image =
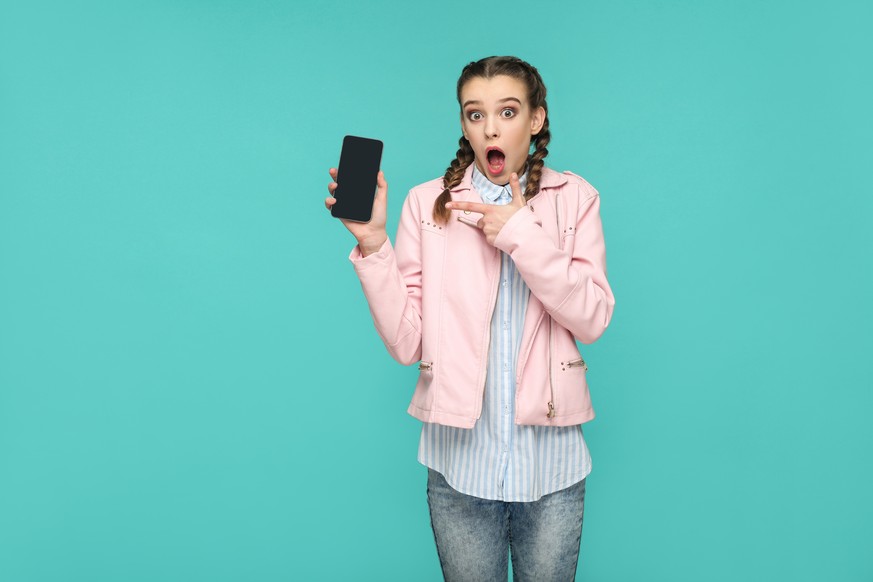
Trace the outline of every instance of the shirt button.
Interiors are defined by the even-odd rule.
[[[504,370],[509,370],[509,364],[508,362],[504,362],[503,367]]]
[[[509,408],[508,406],[504,406],[504,414],[507,415],[509,414]]]
[[[504,321],[503,324],[504,329],[509,329],[509,325],[510,325],[509,321]]]
[[[502,284],[503,284],[504,287],[508,286],[507,285],[507,281],[508,280],[504,279]]]

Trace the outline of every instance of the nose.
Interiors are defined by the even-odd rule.
[[[486,138],[494,138],[499,137],[499,133],[498,126],[496,119],[492,116],[488,116],[484,125],[484,129]]]

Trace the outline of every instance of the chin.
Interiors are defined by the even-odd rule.
[[[522,173],[519,171],[513,170],[508,165],[498,176],[494,176],[494,179],[499,181],[502,183],[508,183],[510,179],[511,173],[516,172],[520,178]]]

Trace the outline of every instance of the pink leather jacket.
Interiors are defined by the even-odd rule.
[[[573,337],[588,345],[600,337],[610,322],[616,300],[607,281],[605,249],[598,192],[584,179],[570,172],[559,173],[544,166],[538,193],[502,227],[492,247],[474,224],[482,215],[454,210],[447,225],[436,224],[430,211],[442,190],[442,177],[414,187],[404,202],[394,248],[387,239],[379,251],[363,258],[357,245],[349,255],[365,293],[377,331],[393,358],[406,366],[420,360],[420,375],[407,413],[422,421],[471,429],[481,414],[485,386],[490,327],[500,276],[499,249],[510,254],[531,292],[518,353],[514,420],[515,424],[565,426],[584,423],[594,418],[586,377],[587,367]],[[454,201],[482,201],[471,185],[472,164],[460,184],[451,191]]]

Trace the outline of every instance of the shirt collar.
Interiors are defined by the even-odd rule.
[[[512,199],[512,193],[510,184],[500,185],[493,183],[483,174],[479,170],[474,161],[471,179],[473,186],[480,195],[484,203],[493,204],[506,204]],[[527,171],[519,177],[520,187],[523,193],[525,191],[527,180]],[[504,201],[497,202],[502,196]]]

